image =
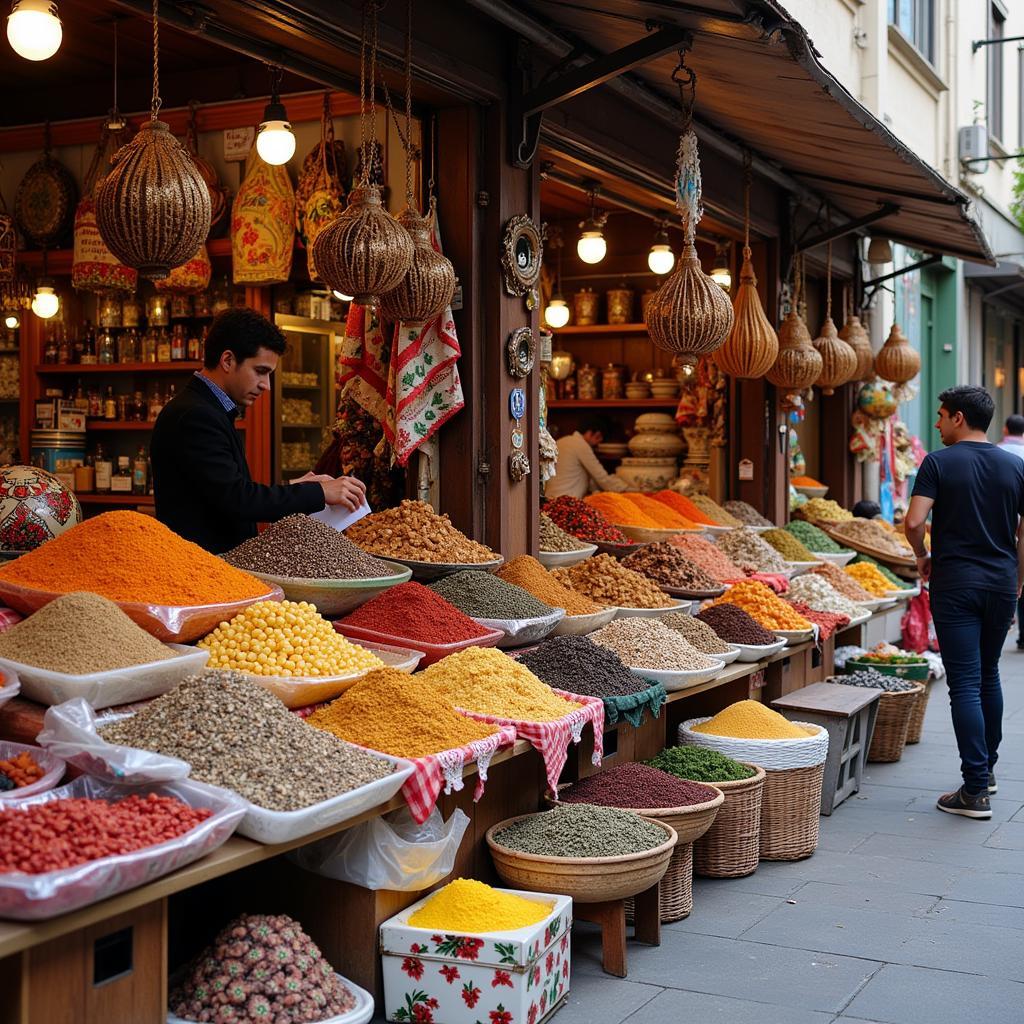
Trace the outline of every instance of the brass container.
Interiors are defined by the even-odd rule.
[[[624,387],[626,372],[623,366],[609,363],[602,373],[602,382],[601,386],[602,398],[606,400],[615,400],[624,398]]]
[[[599,397],[601,371],[596,367],[585,364],[577,370],[578,399],[582,401],[596,401]]]
[[[147,301],[147,319],[150,327],[159,326],[168,326],[170,321],[170,296],[155,292]]]
[[[599,297],[593,289],[585,288],[573,294],[574,323],[578,326],[591,326],[598,323]]]
[[[122,327],[122,304],[120,298],[115,294],[109,293],[102,296],[99,307],[99,324],[103,327]]]
[[[133,294],[124,299],[121,308],[121,318],[122,326],[127,327],[138,327],[141,314],[141,304],[137,296]]]
[[[607,306],[607,323],[612,324],[625,324],[633,322],[633,309],[634,293],[631,289],[623,287],[609,289],[606,294]]]

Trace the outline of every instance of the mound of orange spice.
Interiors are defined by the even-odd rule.
[[[745,611],[763,626],[770,630],[798,631],[812,629],[812,623],[798,613],[763,583],[753,580],[747,580],[735,584],[712,603],[716,605],[726,603],[735,605]]]

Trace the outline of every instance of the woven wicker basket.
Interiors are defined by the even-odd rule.
[[[759,851],[761,860],[799,860],[811,855],[817,846],[821,794],[825,760],[828,750],[828,732],[819,726],[803,722],[792,723],[816,731],[805,739],[754,740],[726,737],[692,731],[693,727],[708,719],[704,717],[687,720],[679,726],[679,743],[710,747],[736,760],[758,764],[765,769],[766,775],[762,796]]]
[[[684,919],[691,914],[693,906],[693,891],[692,884],[694,860],[694,845],[690,843],[677,843],[670,861],[669,867],[660,884],[659,895],[659,915],[661,923],[666,924]],[[634,901],[629,897],[625,902],[626,921],[632,922],[634,917]]]
[[[766,775],[764,769],[757,765],[748,764],[757,774],[745,779],[714,783],[723,792],[725,799],[712,826],[694,845],[694,873],[704,877],[731,878],[744,877],[756,871],[759,856],[762,798]]]
[[[910,745],[920,743],[922,735],[923,726],[931,689],[930,681],[923,684],[922,692],[918,695],[918,700],[911,714],[907,733],[906,744]]]
[[[892,693],[883,691],[880,696],[879,707],[872,739],[867,758],[868,762],[885,763],[897,762],[901,759],[907,738],[911,717],[920,701],[920,693],[925,688],[919,685],[914,690]]]

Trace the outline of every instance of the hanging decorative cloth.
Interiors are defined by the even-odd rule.
[[[168,277],[154,281],[157,291],[183,294],[204,293],[209,286],[212,274],[212,265],[205,242],[199,248],[193,258],[172,270]]]
[[[352,399],[368,412],[384,429],[384,441],[394,434],[394,412],[387,399],[389,367],[392,347],[392,336],[385,331],[377,309],[352,302],[349,309],[344,340],[339,357],[339,373],[338,380],[342,398]]]
[[[680,51],[678,64],[671,77],[678,86],[683,117],[682,131],[677,152],[676,201],[684,232],[684,249],[675,269],[650,300],[644,311],[645,321],[652,340],[658,347],[677,354],[682,364],[693,366],[699,356],[716,350],[727,338],[733,326],[733,311],[725,291],[701,268],[695,245],[696,227],[703,214],[701,176],[697,140],[691,124],[697,76],[685,63],[685,53]]]
[[[305,235],[308,271],[311,281],[320,281],[315,261],[313,247],[316,239],[321,232],[340,217],[345,208],[345,192],[330,156],[334,151],[333,121],[330,115],[329,94],[325,93],[321,125],[320,158],[312,184],[305,199],[302,220],[302,229]],[[297,209],[301,200],[296,200]]]
[[[104,242],[100,234],[96,218],[95,193],[100,182],[110,167],[113,156],[127,140],[128,130],[113,131],[108,128],[108,119],[104,119],[95,152],[83,183],[83,195],[75,210],[72,272],[72,286],[78,290],[91,291],[117,290],[134,291],[137,285],[137,271],[121,263]]]
[[[14,282],[16,274],[17,239],[14,219],[8,212],[2,192],[0,192],[0,283]]]
[[[264,286],[286,282],[290,276],[294,244],[294,192],[286,165],[270,165],[261,159],[254,144],[248,155],[244,177],[233,204],[231,229],[233,282],[237,285]]]

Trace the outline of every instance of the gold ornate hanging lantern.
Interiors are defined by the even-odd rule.
[[[898,385],[905,385],[919,373],[921,366],[921,355],[912,347],[898,324],[894,323],[886,342],[875,358],[875,369],[879,377]]]
[[[683,51],[671,79],[678,85],[683,116],[683,129],[677,153],[676,198],[684,232],[684,249],[677,266],[647,304],[644,317],[652,342],[659,347],[675,354],[682,365],[692,367],[700,355],[711,353],[721,346],[733,328],[733,310],[725,291],[701,268],[695,245],[696,227],[703,213],[701,201],[702,187],[696,136],[692,129],[692,117],[697,75],[685,64]]]
[[[749,243],[749,204],[752,175],[750,157],[748,153],[745,157],[745,238],[739,286],[733,303],[734,325],[724,344],[715,352],[714,361],[722,371],[735,378],[760,379],[773,365],[779,353],[779,338],[765,314],[757,289],[757,279],[753,268]]]
[[[795,291],[792,307],[778,330],[779,352],[774,364],[765,375],[767,380],[787,395],[796,394],[813,385],[822,371],[822,357],[813,346],[811,336],[806,324],[798,312],[801,287],[801,276],[798,272],[795,276]]]
[[[313,260],[320,276],[329,287],[343,294],[352,296],[358,305],[377,305],[380,295],[397,287],[412,265],[414,245],[409,233],[382,206],[381,189],[371,183],[372,160],[370,154],[376,152],[376,117],[375,94],[377,41],[377,7],[374,2],[364,3],[360,63],[360,132],[361,176],[359,186],[351,189],[345,211],[318,235],[313,244]]]
[[[160,106],[159,77],[158,0],[153,0],[153,87],[150,121],[141,127],[137,135],[114,156],[111,170],[96,189],[96,219],[103,242],[122,263],[137,270],[142,276],[154,279],[166,278],[171,270],[192,258],[209,234],[211,219],[211,199],[207,185],[188,152],[171,133],[167,124],[157,119]]]
[[[868,333],[857,315],[851,314],[847,318],[843,327],[839,332],[839,337],[845,341],[853,350],[857,358],[857,366],[852,378],[853,381],[867,381],[872,374],[874,362],[874,354],[872,350]]]

